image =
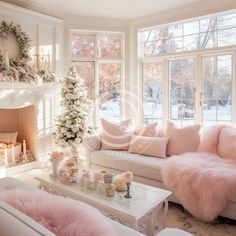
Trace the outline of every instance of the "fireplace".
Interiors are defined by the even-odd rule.
[[[20,148],[21,156],[24,152],[23,146],[24,148],[26,146],[27,159],[20,163],[12,164],[11,151],[12,146],[8,146],[8,151],[7,156],[9,156],[9,162],[7,167],[6,163],[0,162],[0,168],[1,172],[0,175],[3,177],[2,170],[6,171],[6,175],[16,173],[27,170],[40,167],[42,162],[48,157],[48,153],[52,151],[53,147],[53,141],[51,135],[54,125],[55,119],[59,112],[59,95],[60,89],[57,85],[49,83],[38,85],[8,83],[0,84],[0,133],[13,133],[18,132],[17,140],[17,144],[14,148],[16,160]]]
[[[36,144],[36,121],[35,123],[36,117],[35,110],[36,110],[34,105],[30,105],[22,108],[14,109],[0,109],[0,133],[17,133],[17,141],[13,146],[11,142],[3,148],[1,154],[1,167],[4,163],[4,166],[12,166],[20,164],[23,164],[28,162],[35,161],[36,149],[35,150]]]

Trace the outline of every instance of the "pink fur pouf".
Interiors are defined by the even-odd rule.
[[[4,193],[1,198],[7,203],[30,217],[58,236],[115,236],[116,234],[111,224],[106,217],[102,215],[99,211],[92,207],[79,201],[74,200],[58,196],[52,195],[42,191],[38,190],[34,191],[20,190],[9,190]]]
[[[164,183],[174,194],[177,198],[188,211],[197,218],[206,221],[213,221],[226,206],[227,203],[236,198],[236,161],[224,159],[214,154],[206,153],[186,153],[181,155],[172,157],[171,156],[162,170],[162,174]]]

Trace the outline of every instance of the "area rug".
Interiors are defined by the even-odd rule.
[[[166,227],[183,229],[184,230],[188,232],[193,234],[195,236],[232,236],[236,235],[236,221],[221,217],[218,217],[216,221],[213,223],[205,223],[196,219],[192,216],[186,211],[185,211],[181,205],[172,203],[169,203],[169,208],[168,215],[166,221]]]

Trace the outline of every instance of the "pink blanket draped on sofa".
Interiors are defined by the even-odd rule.
[[[90,206],[79,201],[74,200],[66,198],[59,196],[49,194],[40,190],[33,191],[21,190],[8,190],[1,194],[1,199],[10,205],[29,216],[49,230],[58,236],[80,236],[84,235],[89,236],[117,236],[111,224],[106,217],[101,214],[98,210]]]
[[[230,200],[236,199],[236,161],[224,159],[216,155],[207,153],[186,153],[179,156],[174,156],[169,159],[162,171],[163,179],[165,184],[174,194],[177,198],[188,211],[197,218],[206,221],[213,221],[217,216],[225,207]]]

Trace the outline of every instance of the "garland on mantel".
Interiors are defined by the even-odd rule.
[[[55,76],[53,73],[46,71],[35,71],[30,65],[30,61],[31,59],[29,54],[30,46],[30,40],[27,34],[23,32],[20,25],[14,25],[13,22],[8,23],[3,20],[0,24],[0,37],[7,38],[9,34],[13,34],[18,42],[20,53],[19,57],[15,59],[13,58],[9,59],[7,50],[5,53],[0,50],[0,82],[20,82],[37,84],[40,80],[43,82],[55,82]]]

